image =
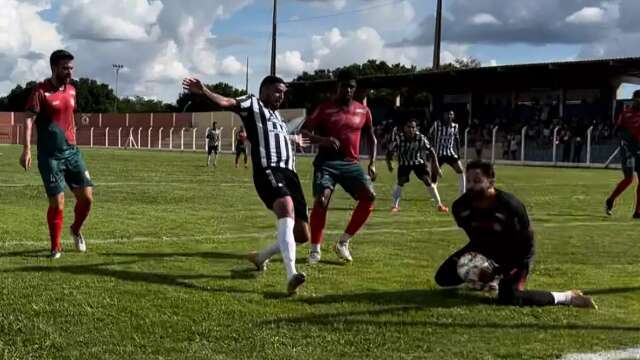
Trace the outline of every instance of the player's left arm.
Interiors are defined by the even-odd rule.
[[[369,150],[369,160],[368,171],[369,175],[374,182],[377,176],[375,165],[376,160],[377,156],[377,141],[374,133],[371,113],[369,109],[367,109],[365,122],[365,126],[363,127],[363,131],[366,138]]]

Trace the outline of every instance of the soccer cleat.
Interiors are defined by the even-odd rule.
[[[437,207],[437,211],[441,213],[449,213],[449,209],[445,206],[443,204],[439,204]]]
[[[320,252],[316,251],[311,251],[309,256],[308,259],[308,264],[311,265],[315,265],[319,263],[321,259],[321,255]]]
[[[254,252],[249,253],[247,256],[247,260],[253,264],[256,268],[257,271],[262,271],[262,272],[267,270],[267,266],[269,261],[268,259],[261,261],[259,259],[259,253],[254,251]]]
[[[597,306],[591,297],[583,294],[580,290],[571,290],[572,296],[570,301],[570,305],[574,307],[583,308],[596,309],[597,311]]]
[[[53,250],[48,258],[51,260],[55,260],[60,259],[62,255],[62,251],[54,250],[54,252]]]
[[[287,286],[287,292],[289,295],[293,295],[297,293],[298,288],[306,281],[306,277],[304,273],[295,273],[289,280]]]
[[[611,216],[612,214],[613,209],[614,205],[614,201],[612,199],[608,198],[607,198],[605,203],[606,213],[607,215]]]
[[[338,257],[343,260],[348,262],[352,262],[353,260],[349,250],[349,244],[347,243],[342,243],[338,242],[337,244],[336,242],[334,249]]]
[[[81,233],[79,233],[75,234],[72,228],[70,228],[71,233],[74,240],[75,247],[77,251],[82,252],[86,252],[86,243]]]
[[[390,212],[392,213],[396,213],[400,211],[399,207],[395,207],[395,206],[391,208]]]

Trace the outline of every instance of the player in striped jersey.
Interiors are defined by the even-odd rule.
[[[249,260],[260,270],[265,270],[267,261],[280,251],[287,274],[287,292],[293,295],[305,281],[305,274],[297,272],[295,267],[296,251],[296,243],[305,243],[310,239],[307,206],[298,176],[295,171],[295,154],[292,142],[301,146],[308,146],[308,140],[299,135],[290,136],[287,131],[287,126],[283,121],[278,111],[286,90],[285,81],[275,76],[266,76],[260,86],[260,98],[250,95],[235,99],[224,97],[209,91],[200,80],[187,78],[183,80],[184,90],[197,94],[202,94],[221,108],[236,112],[242,119],[251,146],[254,183],[259,196],[267,207],[272,210],[278,219],[276,243],[260,252],[250,253]]]
[[[431,182],[430,177],[430,172],[427,163],[430,159],[431,166],[431,170],[437,174],[441,174],[436,154],[434,150],[425,136],[417,131],[417,123],[416,119],[410,119],[403,124],[402,132],[395,134],[389,147],[386,159],[389,172],[393,171],[392,159],[394,154],[398,154],[398,164],[397,183],[393,190],[393,202],[391,212],[398,212],[402,189],[405,184],[409,182],[411,172],[414,172],[417,178],[425,184],[432,197],[437,202],[437,209],[439,212],[448,213],[448,209],[442,203],[436,185]]]
[[[217,160],[221,142],[222,133],[223,127],[217,128],[217,122],[213,122],[212,127],[208,131],[206,135],[207,143],[207,155],[208,153],[207,162],[207,166],[209,168],[212,154],[214,158],[213,166],[217,168]]]
[[[429,136],[435,147],[439,164],[448,164],[458,174],[459,182],[459,192],[463,194],[466,190],[465,176],[459,155],[460,150],[459,129],[458,124],[454,122],[455,114],[453,111],[449,111],[444,117],[442,121],[434,123],[429,132]],[[431,174],[433,183],[437,184],[437,174]]]

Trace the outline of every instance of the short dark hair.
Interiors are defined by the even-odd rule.
[[[633,98],[640,98],[640,90],[635,90],[633,93]]]
[[[69,60],[73,60],[74,56],[69,52],[65,50],[61,49],[53,52],[50,56],[50,65],[52,66],[56,65],[61,61]]]
[[[339,84],[340,83],[344,83],[352,81],[357,81],[357,78],[355,74],[352,70],[348,69],[341,69],[337,74],[336,78]]]
[[[409,118],[405,118],[401,123],[402,127],[403,127],[409,124],[410,123],[415,122],[417,126],[418,122],[418,120],[414,117],[407,117]]]
[[[268,86],[278,84],[286,84],[286,82],[281,78],[277,76],[271,75],[267,75],[262,81],[259,88],[260,92],[266,86]]]
[[[468,163],[466,167],[466,171],[475,170],[480,170],[483,175],[490,179],[495,179],[495,170],[493,164],[489,162],[480,160],[473,160]]]

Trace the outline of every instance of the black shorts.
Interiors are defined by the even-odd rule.
[[[430,178],[430,172],[428,166],[425,164],[420,164],[418,165],[399,165],[397,173],[397,180],[398,184],[404,184],[409,183],[411,171],[415,174],[417,178],[421,180]]]
[[[438,164],[441,166],[443,166],[443,164],[447,164],[452,167],[459,162],[459,157],[457,156],[438,156]]]
[[[278,199],[288,196],[292,197],[294,208],[295,218],[308,223],[308,209],[304,194],[298,176],[295,172],[288,169],[280,168],[269,168],[267,169],[255,169],[253,177],[256,190],[259,196],[266,206],[268,208],[272,210],[274,202]]]
[[[218,145],[214,145],[212,146],[208,146],[207,152],[209,156],[210,155],[213,153],[216,153],[216,155],[219,151],[219,147]]]
[[[247,148],[243,145],[236,145],[236,154],[238,155],[242,154],[246,155],[247,154],[246,149]]]
[[[625,177],[633,177],[634,173],[640,174],[640,154],[637,152],[630,146],[623,142],[620,147],[621,166],[623,173]]]

